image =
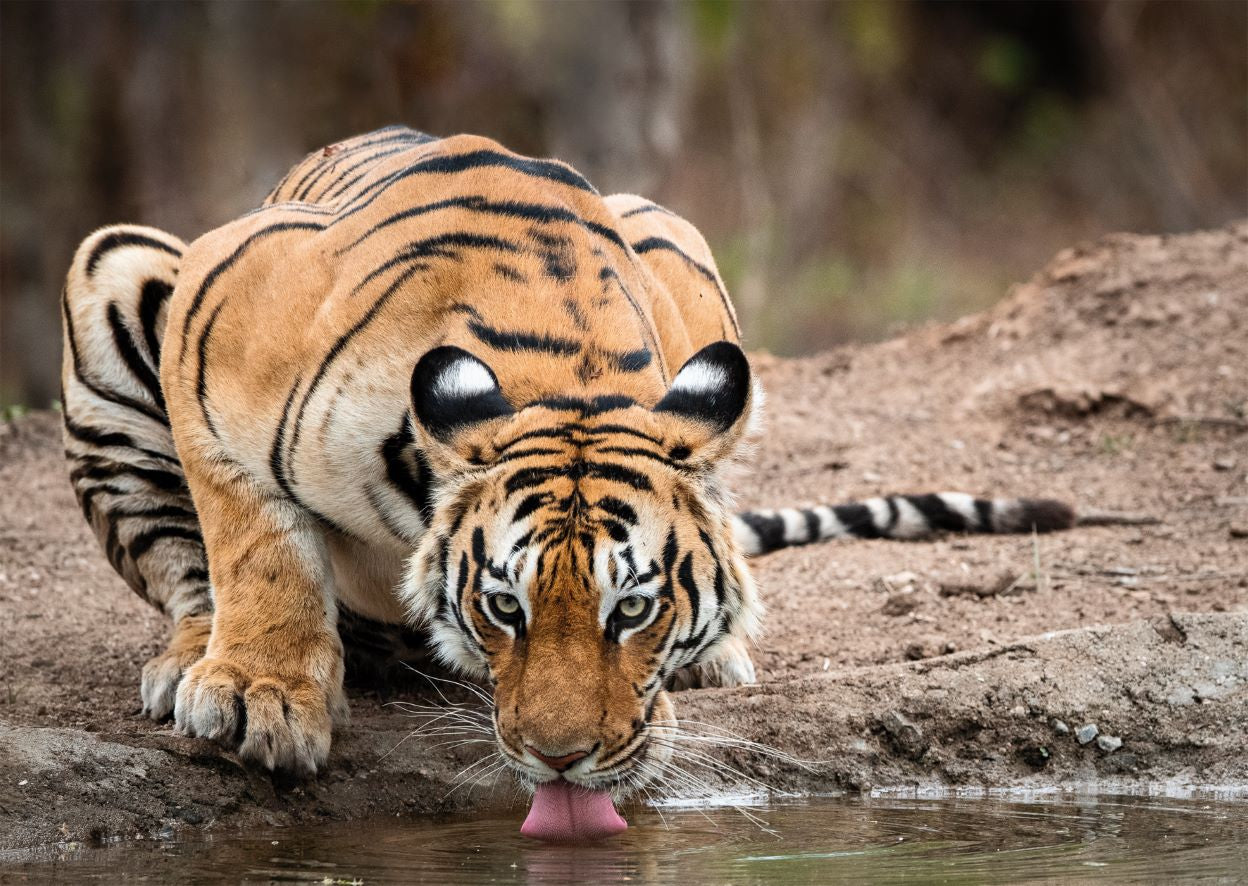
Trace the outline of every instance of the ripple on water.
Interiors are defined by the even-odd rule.
[[[22,869],[36,878],[43,873],[69,878],[171,882],[216,879],[257,882],[423,882],[444,884],[657,882],[730,884],[924,881],[989,882],[1182,880],[1238,881],[1248,869],[1248,803],[1234,800],[1176,800],[1102,796],[1022,802],[980,799],[822,798],[737,807],[636,809],[629,812],[630,830],[616,839],[593,846],[548,846],[519,837],[521,814],[440,820],[394,819],[214,835],[171,842],[128,841],[110,847],[53,852]]]

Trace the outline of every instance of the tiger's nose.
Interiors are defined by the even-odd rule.
[[[589,752],[584,750],[572,752],[561,756],[551,756],[543,753],[531,745],[526,743],[525,748],[537,758],[557,772],[563,772],[576,762],[588,756]]]

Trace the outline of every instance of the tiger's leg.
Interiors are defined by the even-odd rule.
[[[669,680],[668,689],[673,691],[689,689],[718,687],[725,688],[756,683],[756,672],[744,638],[732,637],[722,642],[713,656],[707,660],[677,670]]]
[[[184,451],[184,466],[203,520],[204,537],[214,580],[215,614],[206,655],[188,670],[177,691],[174,722],[186,733],[236,746],[243,760],[301,775],[312,775],[327,762],[333,726],[347,722],[347,708],[343,691],[343,649],[336,626],[337,606],[325,538],[315,519],[293,503],[262,491],[238,466]]]
[[[63,295],[63,347],[62,389],[65,449],[76,498],[114,568],[139,595],[172,617],[174,630],[167,648],[143,667],[141,690],[144,713],[158,720],[172,713],[176,688],[184,670],[203,655],[210,627],[212,604],[205,554],[194,509],[169,428],[158,372],[167,301],[174,283],[183,243],[173,236],[151,228],[120,226],[97,231],[81,244],[72,263]]]

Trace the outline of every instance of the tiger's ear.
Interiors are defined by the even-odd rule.
[[[677,447],[689,450],[687,461],[696,462],[716,461],[731,455],[749,427],[756,397],[747,358],[739,346],[725,340],[703,347],[683,365],[666,394],[654,408],[654,413],[676,419],[675,437],[679,440]]]
[[[471,463],[496,430],[496,421],[514,416],[515,411],[503,395],[495,374],[487,364],[463,349],[452,346],[439,346],[423,355],[414,369],[411,381],[411,400],[417,427],[423,432],[427,449],[444,470],[467,466],[463,462]]]

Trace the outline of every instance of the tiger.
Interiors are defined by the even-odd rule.
[[[191,736],[219,741],[250,765],[310,777],[327,766],[333,733],[348,722],[343,675],[359,650],[398,659],[422,650],[488,689],[495,742],[518,780],[533,792],[564,783],[619,800],[660,771],[676,722],[671,692],[683,685],[736,686],[757,679],[748,648],[763,627],[763,605],[746,559],[786,547],[841,538],[920,538],[936,532],[1046,532],[1071,526],[1075,511],[1061,501],[945,493],[884,496],[846,504],[736,513],[730,480],[756,432],[764,397],[743,347],[737,315],[705,239],[691,223],[660,204],[627,193],[603,196],[568,163],[523,156],[479,135],[436,136],[394,126],[315,150],[289,171],[258,208],[188,243],[157,228],[124,224],[95,231],[76,250],[62,295],[64,444],[77,501],[115,571],[173,624],[168,646],[141,669],[142,712]]]

